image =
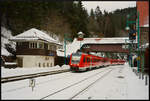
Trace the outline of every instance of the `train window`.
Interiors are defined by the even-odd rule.
[[[78,64],[80,61],[81,54],[72,54],[72,61],[71,59],[72,64]]]
[[[87,61],[86,60],[86,57],[84,57],[83,62]]]
[[[91,59],[87,58],[87,62],[90,62],[90,60]]]
[[[100,59],[97,61],[100,62],[102,60]]]
[[[105,62],[105,59],[103,57],[102,62]]]
[[[96,62],[94,58],[93,61],[94,62]]]
[[[97,62],[97,60],[96,58],[94,62]]]

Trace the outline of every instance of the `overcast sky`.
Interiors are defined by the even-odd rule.
[[[88,12],[89,14],[91,9],[93,8],[94,12],[95,10],[95,9],[98,5],[102,11],[102,13],[105,9],[107,12],[111,12],[117,9],[119,9],[131,7],[135,7],[136,5],[136,1],[82,1],[82,3],[86,10],[87,8]]]

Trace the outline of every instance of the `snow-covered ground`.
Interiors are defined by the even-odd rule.
[[[94,99],[138,99],[136,100],[143,99],[149,99],[149,85],[146,86],[144,80],[139,79],[139,77],[135,75],[135,74],[130,67],[127,66],[129,65],[125,65],[122,69],[117,69],[111,72],[106,78],[99,82],[94,85],[96,86],[91,87],[88,91],[84,92],[85,93],[79,96],[78,95],[78,99],[89,99],[87,98]]]
[[[60,94],[45,98],[48,99],[68,99],[77,92],[84,88],[91,82],[99,76],[99,77],[105,73],[103,72],[102,71],[108,72],[106,71],[112,70],[109,74],[101,79],[86,90],[74,98],[75,99],[145,99],[149,100],[149,82],[148,85],[145,85],[145,81],[141,79],[137,76],[136,75],[128,65],[128,64],[123,65],[111,66],[110,66],[106,68],[102,68],[93,70],[86,72],[82,72],[78,73],[70,72],[63,73],[52,75],[41,77],[35,78],[35,86],[33,90],[29,86],[29,79],[13,82],[1,84],[2,88],[1,90],[2,98],[3,99],[40,99],[50,94],[68,86],[80,81],[82,81],[79,85],[75,85],[72,89],[70,88],[65,91],[67,92],[60,93]],[[99,74],[96,76],[92,78],[94,79],[91,79],[83,80],[95,74]],[[5,75],[8,73],[11,74],[8,71]],[[64,64],[64,67],[69,68],[65,66]],[[14,72],[13,70],[12,73]],[[149,76],[148,79],[149,81]]]
[[[86,72],[78,73],[69,72],[63,73],[47,76],[35,78],[35,86],[33,92],[31,87],[29,87],[29,79],[22,80],[14,82],[7,83],[1,84],[1,91],[2,99],[40,99],[50,94],[75,83],[83,80],[97,73],[110,68],[112,71],[106,76],[102,79],[97,82],[79,95],[74,98],[75,99],[145,99],[149,100],[149,75],[148,78],[148,85],[145,85],[145,80],[139,79],[132,70],[127,64],[123,65],[117,66],[111,66]],[[53,67],[43,68],[25,68],[7,69],[3,67],[1,67],[1,77],[15,76],[18,75],[30,74],[49,71],[60,70],[65,69],[69,69],[69,65],[64,65],[61,67],[57,65],[57,66]],[[92,82],[103,74],[104,73],[100,73],[100,75],[98,75],[91,79],[86,80],[81,83],[80,84],[66,90],[66,91],[50,97],[45,98],[48,99],[68,99],[77,92],[84,88]],[[15,50],[15,43],[8,40],[8,38],[12,38],[11,32],[5,28],[1,27],[1,36],[1,41],[2,45],[1,46],[1,54],[7,56],[13,55],[7,51],[6,48],[5,44],[10,44],[13,49]],[[74,41],[66,46],[67,50],[66,49],[66,54],[69,55],[73,52],[76,52],[80,47],[80,42],[75,39],[74,40]],[[64,52],[57,51],[57,55],[62,56],[64,56]],[[81,41],[81,45],[85,44]],[[89,41],[87,40],[83,40],[87,42]]]
[[[44,68],[40,67],[42,68],[36,67],[31,68],[33,67],[30,68],[20,68],[18,67],[14,69],[10,69],[2,67],[1,68],[1,77],[5,77],[14,76],[21,75],[30,74],[42,72],[52,71],[65,69],[69,69],[69,65],[64,65],[60,67],[58,64],[57,66],[51,67],[46,67]]]

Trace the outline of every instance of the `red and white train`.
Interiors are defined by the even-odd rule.
[[[104,66],[115,65],[119,64],[122,65],[126,62],[123,60],[117,59],[113,59],[101,57],[89,54],[78,52],[76,53],[72,53],[70,57],[70,63],[69,61],[70,69],[73,71],[83,71],[90,70],[90,69],[99,67]]]

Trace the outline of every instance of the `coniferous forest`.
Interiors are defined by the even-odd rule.
[[[122,9],[118,9],[113,12],[108,12],[106,11],[102,12],[99,6],[95,7],[95,9],[91,9],[90,13],[88,15],[88,11],[83,7],[83,5],[81,1],[59,1],[38,0],[25,0],[21,1],[17,0],[16,1],[12,0],[5,0],[1,1],[1,26],[3,26],[12,31],[12,34],[15,35],[19,34],[31,28],[38,28],[36,29],[47,31],[48,33],[52,33],[57,35],[60,39],[60,41],[63,41],[64,35],[67,34],[70,38],[74,38],[77,37],[77,32],[81,31],[86,35],[83,37],[121,37],[128,36],[127,32],[125,31],[126,23],[126,18],[127,14],[131,13],[136,11],[136,7]]]

